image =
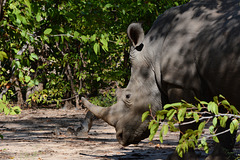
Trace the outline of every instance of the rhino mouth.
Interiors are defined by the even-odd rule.
[[[130,133],[132,131],[124,131],[124,129],[123,129],[116,131],[116,137],[119,143],[123,146],[127,146],[131,144],[137,144],[142,140],[146,138],[150,135],[150,131],[148,130],[147,126],[146,126],[143,124],[141,124],[139,128],[134,131],[136,132]]]
[[[142,140],[148,137],[150,133],[147,126],[148,126],[148,121],[141,122],[141,115],[136,115],[131,112],[127,113],[126,112],[125,110],[121,110],[122,114],[118,113],[120,107],[119,107],[121,103],[119,101],[117,106],[117,104],[116,104],[110,107],[102,107],[91,104],[89,101],[82,97],[82,101],[85,106],[96,116],[102,119],[109,124],[115,127],[116,131],[116,137],[119,143],[124,146],[127,146],[131,144],[137,144]]]

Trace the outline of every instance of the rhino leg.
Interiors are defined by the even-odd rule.
[[[207,157],[206,160],[233,160],[237,157],[234,157],[234,154],[231,154],[233,150],[235,143],[236,136],[236,132],[235,131],[232,135],[230,132],[227,132],[227,133],[217,136],[219,140],[219,144],[216,144],[212,153],[212,154]],[[229,126],[231,121],[227,121],[227,123],[226,128],[219,127],[217,130],[217,134],[218,133],[225,131]]]
[[[193,148],[189,148],[187,154],[186,152],[183,156],[183,158],[179,157],[177,152],[176,151],[172,153],[172,154],[168,156],[167,160],[198,160],[198,156],[195,152]],[[187,129],[191,129],[196,130],[198,128],[198,124],[197,123],[194,123],[186,125],[181,125],[179,126],[181,133],[185,133]],[[190,119],[184,122],[190,121],[193,119]],[[180,139],[182,135],[183,134],[180,134]]]
[[[166,160],[198,160],[198,156],[197,155],[193,149],[194,148],[190,148],[187,153],[186,152],[183,156],[183,158],[179,157],[178,153],[176,151],[169,155]]]
[[[181,88],[178,88],[172,85],[169,85],[168,88],[168,95],[170,103],[178,101],[180,101],[183,99],[187,101],[188,102],[192,103],[196,102],[194,98],[190,98],[196,96],[193,91],[189,90],[185,90]],[[168,156],[167,160],[198,160],[198,157],[193,148],[189,148],[187,154],[186,152],[183,156],[183,158],[179,157],[176,151],[170,155]],[[180,125],[179,127],[181,132],[180,137],[181,139],[182,133],[184,133],[189,129],[197,130],[199,124],[197,123],[190,123],[192,124],[184,125]],[[190,121],[193,119],[187,119],[189,120],[185,120],[184,122]]]
[[[199,95],[196,95],[194,91],[190,89],[178,88],[178,86],[168,84],[167,86],[168,94],[169,99],[170,103],[176,102],[180,102],[181,100],[185,100],[188,102],[193,104],[197,102],[196,101],[194,97],[199,97]],[[169,160],[181,159],[186,160],[197,160],[199,159],[197,154],[195,152],[193,148],[189,148],[187,154],[186,152],[183,156],[183,158],[180,158],[177,153],[173,153],[173,154],[169,156]],[[191,123],[187,125],[182,125],[180,124],[179,128],[181,132],[180,137],[181,139],[182,133],[185,133],[188,129],[197,130],[199,125],[199,123]],[[188,119],[183,122],[186,122],[194,120],[192,119]]]

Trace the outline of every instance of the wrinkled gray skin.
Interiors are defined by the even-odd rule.
[[[142,113],[150,109],[148,107],[150,103],[153,111],[162,109],[163,104],[177,102],[183,99],[189,102],[194,102],[193,97],[195,96],[202,100],[210,101],[214,95],[223,94],[233,105],[240,106],[240,11],[239,0],[193,0],[188,4],[170,9],[158,17],[149,32],[145,35],[143,30],[140,24],[134,23],[129,26],[127,32],[132,44],[130,52],[131,65],[132,63],[130,82],[126,88],[118,91],[117,95],[118,99],[117,103],[110,107],[104,108],[93,105],[84,98],[82,100],[85,106],[98,117],[115,127],[117,140],[124,146],[137,143],[148,136],[149,132],[147,126],[149,121],[141,122]],[[216,148],[221,148],[223,146],[230,151],[234,145],[234,138],[227,134],[220,137],[220,144]],[[225,159],[220,150],[215,149],[214,153],[207,159]],[[197,159],[196,155],[190,149],[189,154],[185,155],[184,159]],[[185,126],[180,128],[183,132],[188,128],[193,126]],[[168,159],[178,159],[175,155],[171,155]]]

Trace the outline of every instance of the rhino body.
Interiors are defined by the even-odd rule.
[[[229,102],[237,107],[240,107],[240,11],[239,0],[194,0],[184,5],[169,9],[159,16],[145,36],[141,25],[137,23],[130,24],[127,30],[128,35],[132,45],[130,50],[131,70],[131,75],[129,83],[127,87],[117,91],[118,102],[110,107],[104,108],[93,105],[84,98],[82,100],[85,106],[98,117],[115,127],[117,140],[124,146],[131,144],[138,143],[143,139],[149,136],[149,131],[147,128],[149,121],[141,122],[141,117],[144,112],[150,109],[147,107],[151,104],[153,112],[161,110],[164,104],[178,102],[183,99],[189,102],[195,103],[194,97],[208,101],[214,96],[221,94],[227,98]],[[234,144],[234,140],[230,134],[226,134],[219,137],[221,146],[226,148],[230,151]],[[185,159],[196,159],[195,155],[190,157],[185,156]],[[219,157],[219,153],[209,158],[212,159]],[[183,131],[192,126],[188,126],[181,129]]]

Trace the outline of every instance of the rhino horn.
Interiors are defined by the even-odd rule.
[[[97,106],[91,103],[86,99],[83,97],[82,96],[81,100],[85,107],[86,107],[97,117],[102,119],[110,125],[113,126],[115,126],[117,120],[116,120],[113,118],[112,117],[109,113],[109,112],[111,108],[112,107],[103,107]]]

